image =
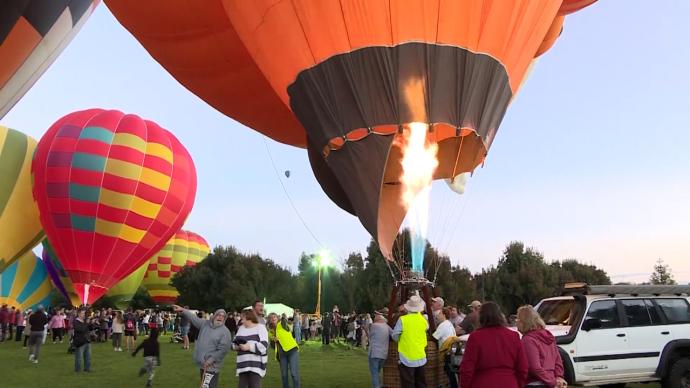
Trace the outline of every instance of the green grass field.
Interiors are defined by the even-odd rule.
[[[145,377],[139,378],[136,371],[144,364],[141,353],[135,358],[125,351],[115,353],[109,343],[92,344],[92,373],[74,374],[74,357],[66,352],[67,344],[52,344],[49,337],[41,349],[39,364],[33,364],[28,361],[28,350],[22,349],[21,344],[13,341],[0,343],[0,388],[80,388],[145,387]],[[341,343],[324,346],[316,342],[309,342],[302,347],[300,363],[302,388],[369,387],[369,379],[366,352],[360,349],[350,349]],[[153,387],[199,387],[198,372],[191,358],[191,350],[183,351],[180,344],[169,344],[169,337],[163,336],[161,340],[162,366],[157,369]],[[236,387],[234,352],[226,358],[221,375],[221,387]],[[280,372],[274,360],[269,360],[268,373],[262,384],[265,388],[280,387]],[[646,388],[658,388],[658,385],[639,385]]]

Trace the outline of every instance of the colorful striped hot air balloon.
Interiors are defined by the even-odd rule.
[[[377,242],[384,256],[392,260],[392,246],[411,203],[404,196],[413,197],[427,188],[430,182],[406,194],[402,166],[403,154],[401,144],[421,127],[422,143],[437,147],[432,179],[447,179],[472,170],[483,163],[503,118],[535,58],[546,51],[560,35],[565,16],[594,2],[590,0],[417,0],[395,1],[329,0],[263,1],[231,0],[208,0],[201,3],[185,0],[106,0],[109,8],[118,19],[162,66],[183,85],[222,113],[282,143],[307,148],[314,175],[328,197],[340,207],[356,216]]]
[[[100,0],[6,0],[0,2],[0,117],[1,119],[25,93],[51,64],[76,34]]]
[[[31,179],[31,163],[36,144],[34,139],[18,131],[0,126],[0,272],[21,256],[37,245],[43,236],[42,228],[40,223],[38,209],[31,193],[32,184]]]
[[[120,309],[124,309],[128,306],[139,287],[142,283],[143,279],[148,267],[148,262],[145,262],[136,270],[109,289],[106,295],[112,299],[114,304]]]
[[[181,230],[172,237],[160,252],[152,257],[149,262],[143,283],[152,299],[159,304],[174,304],[179,294],[175,287],[170,284],[172,277],[185,265],[189,255],[189,251],[188,232]]]
[[[210,248],[207,241],[204,238],[197,234],[192,232],[187,232],[189,240],[188,241],[188,250],[189,254],[185,266],[193,266],[203,260],[208,256],[210,252]]]
[[[52,248],[46,239],[42,243],[43,246],[42,259],[54,288],[73,306],[77,307],[81,305],[82,303],[74,288],[71,280],[57,258]]]
[[[0,304],[6,304],[9,306],[14,306],[22,310],[35,307],[40,304],[47,308],[49,307],[51,300],[51,295],[52,288],[48,274],[42,262],[32,251],[28,251],[19,259],[5,269],[0,275]]]
[[[210,250],[207,241],[195,233],[181,230],[172,238],[158,254],[151,258],[143,283],[153,300],[160,304],[171,304],[175,302],[179,294],[176,288],[170,284],[172,277],[186,266],[193,266],[205,259]]]
[[[104,294],[112,286],[142,265],[170,239],[181,226],[192,208],[196,191],[196,173],[190,154],[171,133],[150,121],[114,110],[92,109],[69,114],[53,124],[38,144],[33,164],[35,184],[33,192],[38,204],[42,225],[58,259],[69,276],[82,303],[90,304]]]

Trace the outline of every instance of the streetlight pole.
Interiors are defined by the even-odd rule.
[[[315,315],[320,316],[321,298],[321,273],[322,267],[327,267],[330,262],[330,256],[329,252],[324,250],[317,254],[315,259],[313,263],[317,268],[317,301],[315,311]]]
[[[315,315],[320,316],[321,295],[321,267],[320,262],[317,267],[318,267],[318,272],[317,293],[317,299],[316,310]]]

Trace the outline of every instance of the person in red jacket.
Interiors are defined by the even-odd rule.
[[[459,370],[460,386],[464,388],[523,388],[527,380],[528,366],[523,346],[518,333],[506,328],[506,320],[497,303],[489,302],[482,305],[479,314],[479,320],[480,328],[476,330],[469,336]]]
[[[567,387],[567,383],[563,378],[564,374],[564,370],[561,357],[558,351],[555,338],[549,331],[545,329],[545,323],[534,308],[530,304],[519,308],[517,314],[517,329],[523,334],[522,341],[528,361],[528,384],[531,386],[540,386],[552,388],[563,388]]]

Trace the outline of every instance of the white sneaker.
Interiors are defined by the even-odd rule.
[[[35,358],[33,354],[30,354],[29,357],[29,361],[34,361]]]
[[[118,348],[118,351],[121,352],[123,351],[122,348]]]
[[[38,364],[38,360],[36,359],[35,358],[32,362],[35,364]]]

